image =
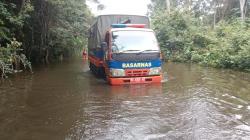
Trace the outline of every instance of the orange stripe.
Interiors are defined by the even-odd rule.
[[[92,56],[89,55],[88,60],[89,58],[89,61],[97,67],[102,67],[103,65],[103,61],[99,58]]]
[[[158,76],[144,77],[139,77],[123,78],[114,78],[108,77],[108,80],[109,84],[113,85],[117,85],[132,84],[141,84],[145,83],[143,84],[148,83],[161,83],[162,77],[162,75]]]

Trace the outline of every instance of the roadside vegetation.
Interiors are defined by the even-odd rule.
[[[62,60],[63,58],[72,56],[81,52],[82,48],[86,46],[87,42],[86,35],[93,16],[87,6],[85,0],[1,0],[0,3],[0,76],[3,78],[12,73],[15,73],[27,68],[31,71],[31,63],[48,63],[55,60]]]
[[[150,13],[155,31],[156,31],[158,39],[166,60],[182,62],[192,62],[214,67],[238,69],[246,71],[250,71],[250,11],[248,8],[250,5],[250,1],[244,0],[202,0],[197,1],[191,0],[152,0],[152,4],[149,5]]]

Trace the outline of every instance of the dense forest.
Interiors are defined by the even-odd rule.
[[[86,35],[93,16],[87,6],[85,0],[1,0],[0,3],[0,73],[3,78],[9,73],[14,73],[26,68],[31,70],[31,63],[48,63],[54,60],[62,59],[73,55],[80,52],[81,49],[86,46]]]
[[[151,0],[153,2],[148,6],[150,10],[148,15],[150,15],[162,49],[167,60],[185,62],[193,62],[202,64],[208,66],[237,69],[250,71],[250,10],[248,10],[250,6],[250,0]]]
[[[226,68],[230,68],[250,71],[250,0],[151,0],[151,4],[147,6],[149,10],[148,15],[152,18],[153,27],[157,34],[158,39],[166,60],[185,62],[193,62],[209,66]],[[0,0],[0,75],[4,78],[7,74],[17,72],[24,69],[32,71],[31,67],[31,63],[48,63],[54,60],[58,60],[78,54],[87,43],[87,31],[93,18],[91,13],[86,4],[86,0]],[[88,0],[99,4],[98,9],[102,10],[105,7],[97,0]]]

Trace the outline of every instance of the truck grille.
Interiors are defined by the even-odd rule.
[[[125,70],[126,76],[132,77],[135,77],[148,76],[149,70],[150,69],[127,69]]]

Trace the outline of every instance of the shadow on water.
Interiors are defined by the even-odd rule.
[[[147,85],[109,86],[104,80],[96,78],[88,69],[88,65],[86,61],[74,60],[51,66],[35,68],[33,75],[21,75],[11,78],[11,84],[4,82],[0,87],[0,139],[17,140],[57,140],[66,139],[66,140],[105,139],[185,139],[250,139],[250,74],[228,70],[222,70],[202,67],[195,65],[169,63],[164,65],[164,79],[162,83],[158,85]]]

